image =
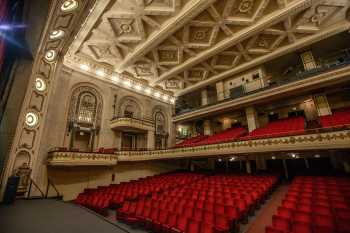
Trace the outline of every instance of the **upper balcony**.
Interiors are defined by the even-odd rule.
[[[296,94],[316,89],[321,88],[327,85],[350,80],[350,49],[346,49],[326,57],[320,58],[317,63],[317,67],[307,71],[301,66],[295,67],[284,75],[271,77],[271,82],[267,85],[257,88],[251,88],[252,86],[256,87],[255,83],[250,83],[246,85],[242,85],[242,91],[238,94],[231,95],[230,93],[225,93],[222,95],[227,97],[220,101],[215,98],[209,98],[208,104],[202,106],[198,105],[190,106],[177,106],[176,114],[172,120],[175,122],[190,120],[209,115],[212,113],[223,112],[227,110],[232,110],[247,105],[253,104],[266,99],[271,100],[280,98],[283,96],[291,93]]]
[[[125,130],[132,130],[151,131],[155,131],[155,125],[153,121],[139,119],[135,118],[127,117],[117,117],[119,118],[115,118],[111,119],[110,124],[110,128],[116,130],[124,131]]]

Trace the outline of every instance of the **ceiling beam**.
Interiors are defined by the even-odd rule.
[[[228,70],[217,75],[215,75],[208,79],[200,83],[198,83],[190,87],[176,93],[177,97],[178,96],[194,91],[196,89],[206,86],[210,84],[231,76],[238,73],[243,72],[243,71],[267,62],[276,58],[294,51],[324,39],[345,31],[349,30],[350,26],[350,22],[345,20],[334,25],[330,26],[318,33],[313,35],[308,36],[299,40],[294,43],[280,48],[268,54],[252,60],[238,67]]]
[[[195,17],[207,8],[217,0],[193,0],[188,2],[184,8],[174,17],[167,21],[162,25],[161,29],[151,34],[144,43],[142,43],[134,49],[134,51],[128,54],[123,60],[116,68],[116,71],[121,72],[127,69],[131,65],[137,61],[138,59],[146,54],[166,39],[167,37],[175,32],[188,23],[188,21]]]

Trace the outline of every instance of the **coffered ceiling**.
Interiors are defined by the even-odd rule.
[[[107,75],[111,75],[115,72],[143,85],[171,94],[180,95],[218,81],[282,55],[311,44],[325,38],[349,29],[350,23],[346,18],[347,12],[350,5],[350,1],[346,0],[97,0],[95,6],[72,44],[65,57],[64,63],[75,69],[81,69],[83,64],[95,69],[103,69]]]

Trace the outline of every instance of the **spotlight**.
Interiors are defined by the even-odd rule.
[[[320,155],[319,154],[315,154],[314,157],[316,158],[320,158]]]
[[[270,157],[274,160],[277,158],[274,156]]]
[[[235,157],[231,157],[230,160],[230,161],[234,161],[236,158]]]

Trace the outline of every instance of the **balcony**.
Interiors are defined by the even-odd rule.
[[[178,106],[173,121],[176,122],[194,119],[198,117],[202,117],[214,112],[223,111],[244,105],[248,105],[266,98],[279,98],[285,93],[293,91],[293,93],[319,88],[330,83],[334,83],[349,80],[350,68],[350,49],[345,49],[347,50],[340,51],[335,54],[320,59],[318,63],[318,67],[314,69],[306,71],[301,66],[295,67],[294,70],[287,74],[278,78],[274,77],[274,81],[268,86],[252,91],[248,88],[244,86],[242,88],[244,91],[239,95],[229,97],[221,101],[217,101],[216,99],[211,99],[210,104],[202,106],[188,106],[185,108]]]
[[[117,155],[113,154],[106,154],[90,152],[83,152],[63,151],[52,151],[48,153],[47,164],[51,166],[113,166],[117,164]]]
[[[134,118],[122,117],[120,118],[115,118],[110,121],[110,128],[114,130],[127,131],[133,130],[140,131],[153,131],[155,130],[155,126],[153,121],[143,120]]]
[[[219,156],[229,156],[242,154],[289,151],[291,152],[315,150],[350,149],[350,128],[346,126],[339,128],[327,128],[308,130],[302,135],[290,135],[278,137],[245,140],[239,139],[228,142],[206,145],[202,145],[191,147],[177,148],[162,150],[140,151],[120,151],[110,154],[82,152],[56,151],[49,152],[47,163],[51,166],[113,166],[120,162],[141,161],[187,158]]]

